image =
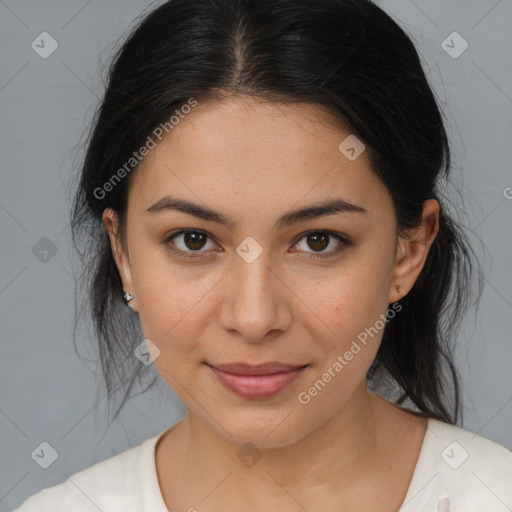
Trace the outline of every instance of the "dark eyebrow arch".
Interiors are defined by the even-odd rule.
[[[275,227],[280,228],[293,225],[299,222],[333,214],[344,213],[360,213],[365,214],[369,212],[366,209],[340,198],[336,198],[315,203],[305,207],[289,211],[279,218],[275,224]],[[207,221],[215,222],[225,226],[232,230],[236,223],[231,219],[221,213],[204,206],[193,203],[186,200],[165,196],[149,207],[147,208],[146,212],[155,213],[172,210],[179,211]]]

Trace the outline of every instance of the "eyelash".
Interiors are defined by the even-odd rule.
[[[318,254],[310,253],[306,257],[314,259],[331,257],[338,254],[347,247],[353,245],[353,242],[340,234],[329,230],[310,230],[300,235],[293,244],[293,246],[297,245],[302,239],[313,234],[324,234],[336,239],[341,243],[339,247],[327,253],[322,253]],[[165,238],[164,243],[171,251],[177,254],[181,257],[190,258],[194,258],[203,257],[202,253],[207,251],[199,251],[189,252],[174,248],[169,245],[172,239],[180,235],[190,233],[196,233],[204,235],[211,240],[211,236],[207,232],[197,229],[182,229],[169,235],[169,236]]]

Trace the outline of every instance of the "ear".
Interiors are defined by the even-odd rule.
[[[437,236],[439,229],[439,217],[440,207],[438,202],[434,199],[427,199],[423,204],[422,220],[420,225],[416,228],[407,231],[407,238],[399,236],[391,286],[389,292],[389,303],[395,302],[407,294],[412,288],[423,268],[431,246]]]
[[[124,248],[127,244],[123,244],[123,240],[120,231],[119,219],[117,214],[112,208],[106,208],[103,212],[102,219],[109,237],[114,258],[123,286],[124,292],[131,292],[135,297],[133,286],[131,266],[130,264],[128,255]],[[133,300],[130,304],[130,306],[133,310]]]

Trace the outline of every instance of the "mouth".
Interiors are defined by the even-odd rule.
[[[239,363],[219,364],[213,365],[206,363],[209,368],[221,384],[230,391],[245,398],[260,399],[268,398],[277,394],[283,390],[299,378],[299,377],[309,365],[291,365],[278,362],[271,362],[254,366],[243,363]]]

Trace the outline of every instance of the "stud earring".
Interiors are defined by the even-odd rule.
[[[125,302],[128,306],[132,308],[132,304],[130,304],[130,301],[133,300],[134,296],[131,293],[127,292],[123,294],[123,297]]]

